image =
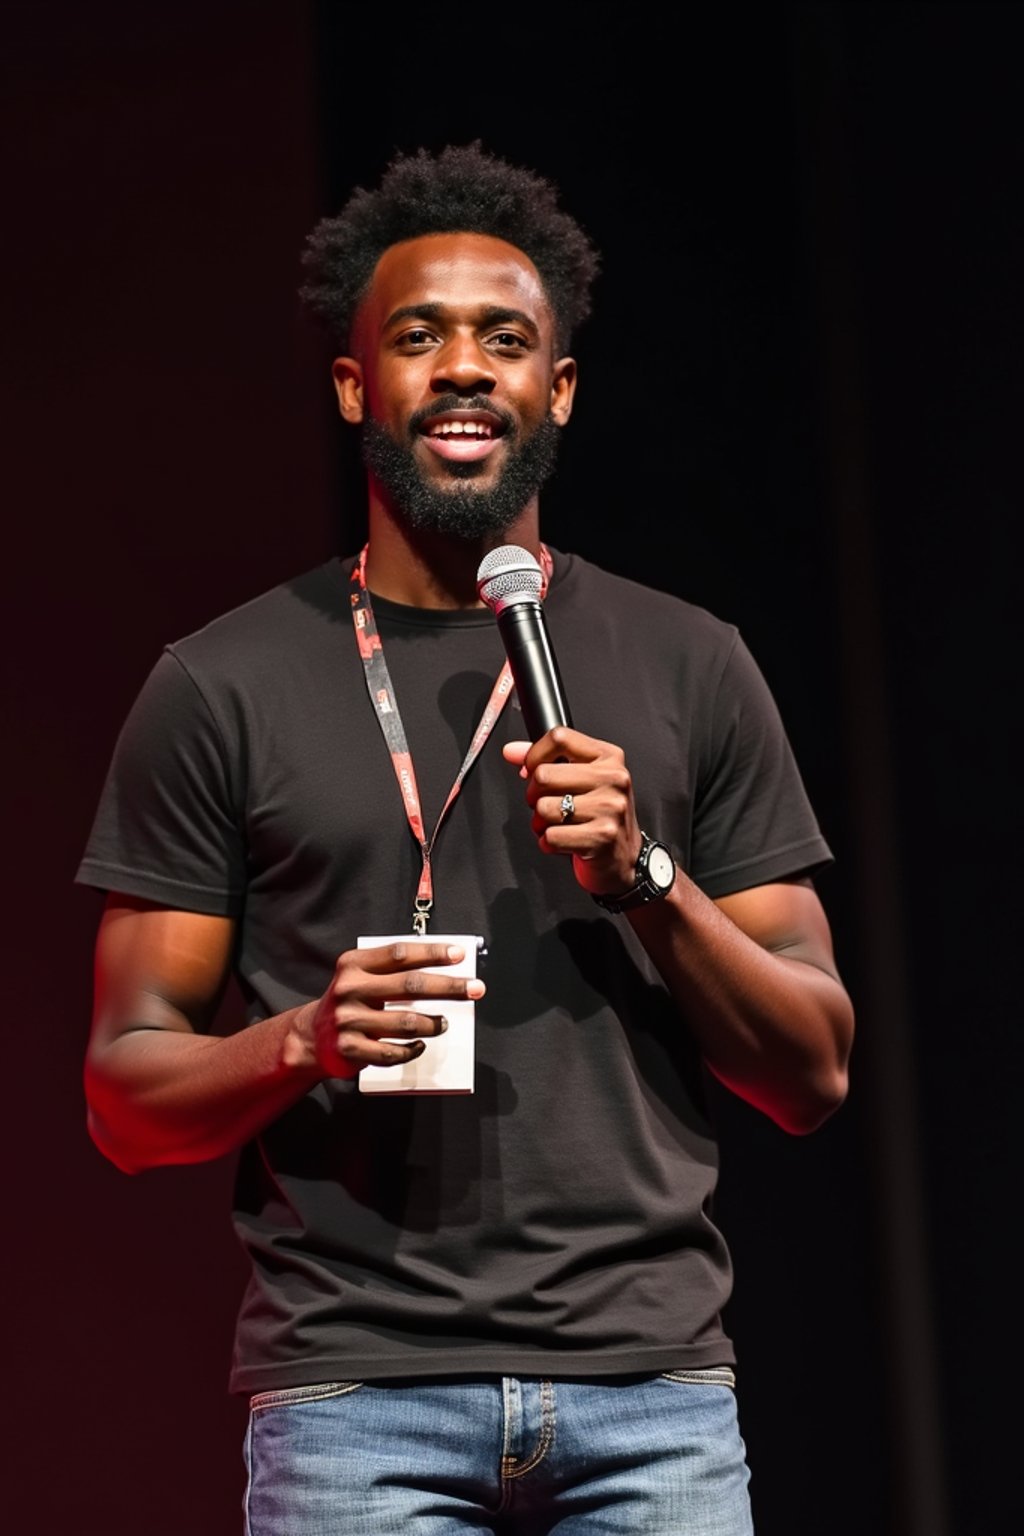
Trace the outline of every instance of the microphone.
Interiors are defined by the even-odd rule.
[[[541,603],[542,571],[536,559],[526,550],[513,544],[495,547],[483,558],[477,573],[477,593],[495,615],[517,691],[527,733],[533,742],[557,724],[572,727],[572,720],[550,640]]]

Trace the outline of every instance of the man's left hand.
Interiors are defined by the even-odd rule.
[[[635,868],[642,840],[636,816],[631,777],[621,748],[562,725],[549,731],[535,743],[520,741],[506,744],[502,750],[506,760],[516,766],[527,781],[526,798],[533,811],[532,826],[542,852],[571,856],[576,880],[589,894],[620,895],[635,884]]]

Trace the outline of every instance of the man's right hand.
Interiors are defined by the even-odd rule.
[[[400,1065],[422,1052],[425,1039],[443,1032],[443,1020],[417,1008],[428,1000],[443,1014],[445,1000],[482,997],[485,987],[473,977],[427,974],[422,967],[451,966],[463,957],[460,949],[441,943],[410,941],[342,953],[325,996],[222,1037],[209,1033],[233,952],[236,927],[231,919],[175,910],[126,895],[110,895],[97,941],[96,1004],[85,1074],[90,1130],[102,1152],[125,1171],[207,1160],[231,1151],[254,1137],[325,1076],[352,1079],[365,1064]],[[386,1002],[402,1005],[385,1013]]]
[[[298,1010],[283,1059],[288,1066],[313,1061],[326,1076],[351,1079],[365,1066],[400,1066],[423,1053],[426,1038],[437,1036],[447,1028],[442,1006],[437,1012],[417,1011],[424,1001],[479,999],[485,992],[485,984],[476,978],[432,974],[422,968],[454,965],[465,957],[462,946],[408,940],[377,947],[348,950],[339,957],[331,984],[320,1000]],[[385,1010],[385,1004],[401,1005]]]

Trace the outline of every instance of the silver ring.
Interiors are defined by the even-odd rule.
[[[561,820],[563,823],[571,821],[574,815],[575,807],[574,796],[568,792],[562,797],[561,804]]]

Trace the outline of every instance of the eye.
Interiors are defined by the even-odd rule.
[[[402,332],[396,339],[396,345],[402,349],[412,351],[423,350],[434,343],[435,339],[434,334],[424,327],[417,326]]]
[[[526,338],[520,334],[510,331],[499,331],[491,334],[488,340],[488,345],[501,352],[509,354],[515,354],[523,352],[529,349],[530,344]]]

